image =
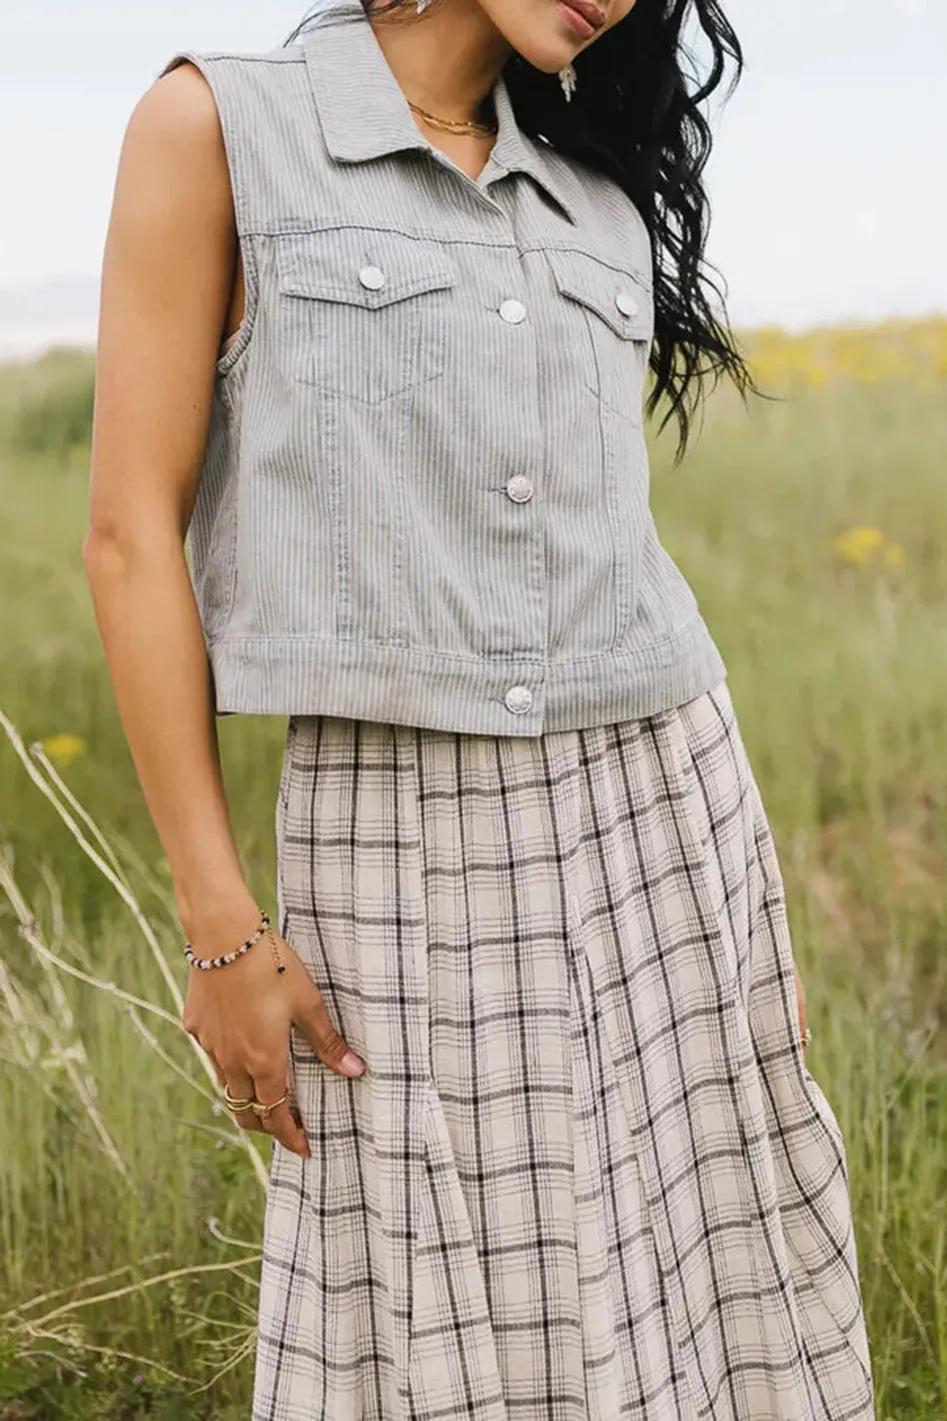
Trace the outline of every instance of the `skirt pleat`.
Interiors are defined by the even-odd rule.
[[[290,719],[276,814],[281,932],[303,959],[343,1037],[368,1065],[363,1077],[347,1080],[326,1067],[294,1027],[291,1086],[313,1150],[306,1161],[274,1145],[261,1285],[254,1421],[868,1421],[875,1416],[843,1139],[827,1098],[805,1065],[799,1036],[792,951],[775,848],[725,684],[683,706],[643,719],[529,738],[476,736],[326,716]]]

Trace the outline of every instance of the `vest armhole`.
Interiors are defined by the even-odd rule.
[[[190,63],[202,74],[211,92],[217,109],[229,173],[234,209],[236,231],[243,267],[245,294],[245,309],[242,322],[216,363],[217,375],[222,377],[227,375],[240,358],[250,339],[257,311],[259,289],[256,246],[248,227],[247,214],[247,186],[248,176],[238,129],[231,116],[232,108],[227,75],[226,56],[183,50],[176,53],[158,74],[159,79],[185,63]]]

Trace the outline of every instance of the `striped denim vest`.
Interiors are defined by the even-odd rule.
[[[653,330],[652,251],[636,207],[614,182],[520,132],[503,79],[493,91],[499,130],[487,167],[475,181],[423,138],[358,0],[331,0],[298,43],[261,55],[178,53],[163,72],[188,59],[205,75],[219,109],[248,292],[245,323],[218,360],[212,425],[186,546],[207,645],[218,713],[324,714],[477,734],[531,736],[651,714],[689,700],[724,679],[724,666],[687,583],[660,544],[651,513],[642,408]]]

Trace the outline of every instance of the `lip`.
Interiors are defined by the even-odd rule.
[[[556,0],[557,6],[563,13],[566,20],[576,29],[583,33],[586,38],[590,37],[605,25],[607,18],[605,11],[593,0]]]

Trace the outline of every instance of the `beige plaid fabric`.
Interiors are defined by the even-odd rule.
[[[641,719],[529,738],[491,738],[316,716],[291,720],[278,805],[281,925],[325,995],[333,1019],[369,1067],[357,1081],[333,1074],[294,1038],[294,1089],[314,1151],[307,1163],[276,1146],[267,1217],[254,1421],[870,1421],[874,1413],[842,1137],[828,1101],[802,1061],[784,897],[773,844],[725,684],[677,709]]]

